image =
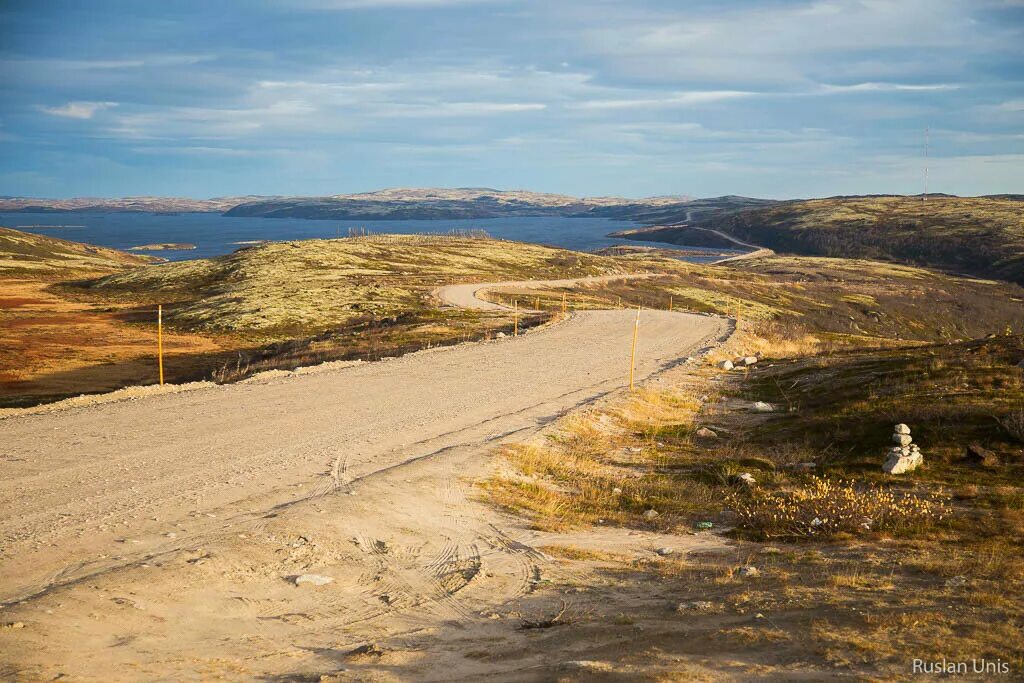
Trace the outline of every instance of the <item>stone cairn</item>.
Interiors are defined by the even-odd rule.
[[[912,438],[910,434],[910,428],[905,424],[896,424],[892,438],[895,444],[888,452],[888,456],[883,466],[884,471],[891,474],[900,474],[914,470],[923,462],[923,457],[918,445],[912,443]]]

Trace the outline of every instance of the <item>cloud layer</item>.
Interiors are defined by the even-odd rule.
[[[932,189],[961,193],[1024,192],[1024,84],[1024,6],[993,0],[742,0],[738,2],[474,0],[260,0],[234,12],[224,4],[187,1],[170,5],[107,3],[18,3],[0,13],[0,145],[0,194],[70,195],[286,193],[329,194],[400,185],[490,185],[590,194],[745,194],[780,197],[865,192],[916,192],[921,190],[924,128],[931,128]]]

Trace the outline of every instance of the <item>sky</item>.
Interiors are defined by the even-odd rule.
[[[50,197],[155,195],[201,197],[240,195],[329,195],[395,187],[486,187],[556,192],[582,196],[741,195],[780,198],[870,193],[916,193],[927,190],[968,195],[1024,191],[1024,0],[373,0],[121,1],[0,0],[0,195]]]

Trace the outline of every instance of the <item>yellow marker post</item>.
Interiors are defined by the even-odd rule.
[[[635,358],[639,324],[640,314],[641,309],[638,305],[634,328],[634,332],[632,342],[629,375],[629,390],[633,392],[634,386],[634,378]]]
[[[565,315],[566,313],[566,294],[567,293],[563,292],[562,303],[562,314]]]
[[[514,300],[514,329],[513,336],[518,336],[518,300]]]
[[[670,296],[669,309],[668,307],[669,312],[672,312],[673,310],[673,301],[674,297],[672,296]]]
[[[158,305],[158,356],[159,382],[160,386],[164,386],[163,348],[162,343],[162,305]]]
[[[538,296],[536,297],[535,298],[535,305],[534,310],[540,310],[539,301],[539,296]]]

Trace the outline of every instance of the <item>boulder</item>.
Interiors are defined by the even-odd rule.
[[[733,370],[734,366],[733,362],[729,360],[724,360],[719,363],[719,367],[724,370]]]
[[[758,358],[755,356],[747,356],[740,359],[737,364],[741,364],[745,366],[752,366],[758,362]]]
[[[714,439],[718,438],[718,434],[714,431],[706,427],[701,427],[694,432],[694,435],[700,438],[707,439]]]
[[[666,557],[672,555],[675,551],[671,548],[665,547],[661,547],[663,548],[659,548],[655,551],[658,556]]]
[[[649,509],[642,514],[645,519],[652,520],[658,518],[660,515],[655,509]]]
[[[738,475],[737,480],[741,482],[750,487],[756,486],[757,482],[755,478],[749,473],[744,473]]]
[[[751,566],[742,566],[736,571],[740,576],[747,577],[756,577],[760,576],[760,571],[757,567]]]
[[[987,467],[998,467],[1000,463],[998,455],[976,443],[970,443],[966,449],[963,459],[964,464]]]
[[[901,423],[896,425],[895,424],[894,433],[897,434],[904,434],[909,435],[911,432],[910,428],[905,424]]]
[[[897,444],[901,446],[908,446],[912,443],[912,438],[909,434],[905,434],[895,433],[892,437],[893,441]]]
[[[772,404],[760,401],[753,403],[751,410],[758,413],[769,413],[774,412],[775,408]]]
[[[912,471],[918,467],[924,461],[920,451],[907,454],[901,452],[897,453],[890,452],[890,454],[883,466],[883,470],[890,474],[901,474]]]

